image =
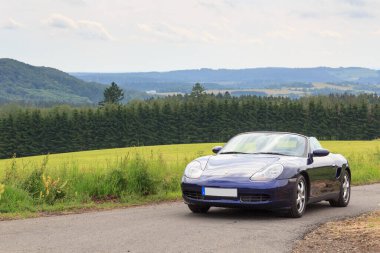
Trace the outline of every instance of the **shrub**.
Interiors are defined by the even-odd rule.
[[[52,205],[53,204],[58,200],[63,198],[65,196],[65,192],[64,190],[67,183],[67,181],[63,183],[60,182],[60,178],[56,179],[53,179],[53,178],[49,176],[45,176],[43,173],[42,177],[43,189],[40,193],[40,199],[44,200],[44,202],[45,202]]]
[[[48,161],[48,156],[49,155],[45,156],[42,162],[40,167],[33,170],[30,174],[22,184],[22,188],[28,192],[33,198],[38,198],[40,197],[40,193],[44,190],[44,186],[42,181],[42,177],[46,170],[47,165]]]
[[[41,169],[36,169],[31,172],[31,173],[24,182],[23,181],[22,187],[25,191],[29,193],[32,198],[39,198],[41,190],[42,192],[43,190],[43,184],[42,179],[43,171],[39,170]]]
[[[119,168],[118,168],[111,170],[107,175],[105,179],[105,180],[108,190],[108,194],[114,196],[120,197],[127,189],[128,185],[128,182],[127,177],[125,171]]]
[[[140,195],[146,196],[152,194],[156,193],[156,186],[154,181],[151,175],[148,170],[148,165],[146,161],[137,156],[129,163],[127,167],[128,182],[128,188],[129,192]]]

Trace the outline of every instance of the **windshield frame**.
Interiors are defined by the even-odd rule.
[[[242,135],[256,134],[260,134],[287,135],[293,135],[295,136],[304,138],[305,142],[305,146],[304,151],[302,155],[282,154],[277,154],[275,155],[280,155],[294,157],[308,157],[309,150],[310,146],[309,139],[307,136],[301,134],[288,132],[282,132],[262,131],[255,131],[253,132],[246,132],[236,135],[229,140],[218,153],[219,156],[219,154],[223,155],[223,151],[228,144],[234,139]],[[244,155],[260,154],[264,154],[267,152],[255,152],[251,153],[241,153]],[[226,152],[225,154],[231,153],[233,151],[224,151]],[[268,151],[267,153],[269,154],[272,152]],[[238,151],[235,152],[239,153]]]

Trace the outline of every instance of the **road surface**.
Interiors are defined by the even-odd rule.
[[[306,232],[320,223],[339,218],[356,215],[380,208],[380,184],[373,185],[361,186],[352,188],[352,197],[350,205],[345,208],[332,208],[325,202],[308,206],[305,215],[299,219],[292,219],[283,217],[275,212],[232,209],[211,208],[209,213],[205,215],[192,214],[182,202],[177,202],[107,211],[20,220],[0,222],[0,252],[109,252],[261,252],[290,252],[294,241],[299,238]]]

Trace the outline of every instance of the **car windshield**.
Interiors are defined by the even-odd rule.
[[[307,144],[307,139],[302,136],[294,134],[282,133],[248,133],[236,136],[229,141],[223,148],[219,154],[273,154],[293,156],[304,156],[306,152]]]

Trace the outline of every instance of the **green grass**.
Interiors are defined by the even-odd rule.
[[[0,160],[0,183],[5,185],[4,193],[0,193],[0,219],[20,217],[28,217],[43,213],[54,213],[93,209],[104,209],[177,199],[181,197],[180,186],[180,179],[187,163],[196,157],[211,154],[211,148],[218,143],[210,143],[206,144],[189,144],[126,148],[90,151]],[[352,184],[366,184],[380,181],[380,141],[326,141],[321,144],[332,152],[341,153],[348,158],[352,172]]]
[[[339,153],[343,155],[348,159],[350,168],[352,173],[352,182],[354,185],[367,184],[371,183],[380,182],[380,140],[375,140],[373,141],[327,141],[321,142],[323,146],[329,150],[334,153]]]

